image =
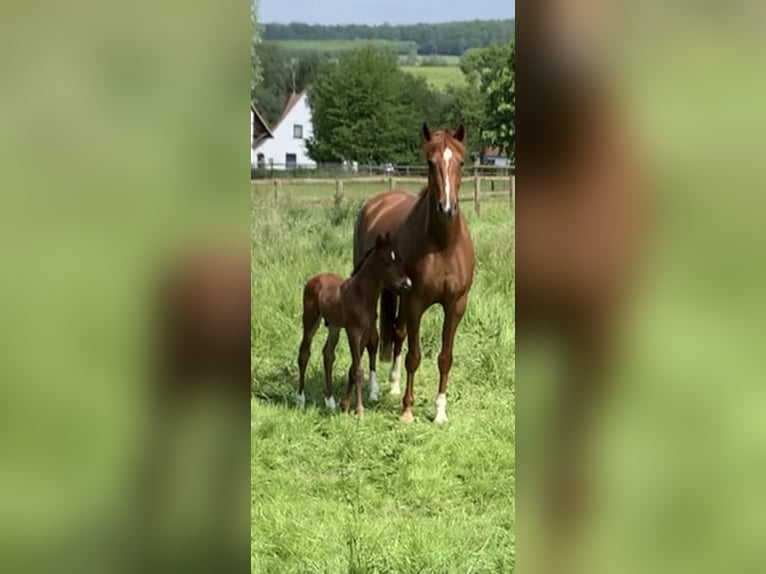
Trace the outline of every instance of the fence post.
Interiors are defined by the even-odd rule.
[[[274,185],[274,198],[275,202],[278,200],[279,192],[281,184],[279,179],[274,179],[273,183]]]
[[[513,173],[509,176],[510,184],[510,205],[511,209],[515,209],[515,177]]]
[[[389,190],[393,190],[394,188],[394,180],[393,176],[390,176],[388,179],[388,188]]]
[[[338,204],[342,201],[344,193],[343,188],[343,180],[341,179],[337,179],[336,182],[336,187],[335,200]]]
[[[474,170],[474,202],[475,210],[478,216],[480,213],[480,196],[481,180],[478,174],[477,170]]]

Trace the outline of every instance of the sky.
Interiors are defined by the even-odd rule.
[[[260,23],[278,23],[301,22],[311,24],[411,24],[424,22],[428,23],[480,19],[505,19],[515,17],[515,0],[502,0],[486,3],[470,2],[463,0],[260,0]]]

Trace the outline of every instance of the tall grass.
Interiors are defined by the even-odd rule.
[[[351,272],[352,228],[362,198],[353,198],[336,205],[330,200],[313,203],[288,194],[277,203],[267,197],[255,199],[252,208],[252,548],[252,572],[321,573],[392,573],[513,572],[515,567],[514,505],[515,443],[513,215],[505,201],[487,201],[478,219],[469,206],[465,207],[477,254],[477,269],[467,311],[457,334],[448,397],[449,424],[441,426],[432,423],[438,373],[436,358],[440,350],[441,310],[434,306],[425,316],[421,330],[422,360],[415,384],[415,423],[407,426],[399,421],[400,400],[386,395],[388,365],[378,364],[383,396],[378,404],[368,403],[363,421],[349,415],[330,414],[322,408],[322,330],[318,331],[307,373],[307,408],[300,412],[292,403],[297,380],[297,351],[301,336],[300,313],[302,284],[313,274],[324,271]],[[338,346],[334,380],[336,396],[344,392],[350,356],[344,342]]]

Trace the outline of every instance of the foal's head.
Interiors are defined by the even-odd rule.
[[[407,292],[411,287],[411,281],[404,271],[400,257],[394,250],[389,233],[384,236],[379,235],[376,239],[375,245],[368,253],[355,272],[366,267],[374,277],[378,281],[385,287],[395,292]]]
[[[422,151],[429,164],[429,192],[436,204],[436,211],[447,218],[455,216],[458,210],[458,194],[461,181],[461,169],[464,160],[465,150],[463,143],[465,136],[465,128],[461,123],[456,130],[444,130],[431,132],[424,122],[423,127],[423,133],[425,140]]]

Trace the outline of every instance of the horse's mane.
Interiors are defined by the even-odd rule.
[[[383,242],[379,244],[376,241],[376,244],[368,250],[361,259],[355,266],[353,270],[351,275],[352,277],[358,273],[366,261],[373,252],[380,247],[388,246],[392,245],[390,240],[383,240]]]

